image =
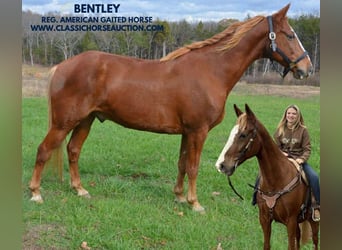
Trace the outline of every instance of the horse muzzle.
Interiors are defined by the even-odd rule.
[[[295,68],[297,69],[293,70],[293,74],[294,78],[301,80],[302,80],[309,77],[313,72],[312,68],[311,66],[308,70],[304,70],[299,68]]]
[[[233,166],[227,166],[223,163],[221,163],[219,167],[219,171],[222,173],[227,174],[225,175],[229,176],[233,175],[234,171],[235,171],[236,167],[237,164],[236,164]]]

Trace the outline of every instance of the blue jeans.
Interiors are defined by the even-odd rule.
[[[319,178],[317,174],[307,162],[305,162],[302,164],[303,170],[307,177],[314,197],[316,202],[316,205],[320,205],[320,187]]]

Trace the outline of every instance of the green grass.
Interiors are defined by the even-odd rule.
[[[86,241],[91,249],[215,249],[220,242],[223,249],[263,249],[263,235],[258,219],[258,209],[251,205],[252,189],[246,184],[254,183],[258,168],[256,158],[249,160],[241,166],[232,178],[235,187],[246,200],[240,200],[229,187],[225,176],[216,172],[214,165],[236,120],[232,104],[237,103],[241,109],[246,101],[272,135],[281,117],[283,111],[288,104],[296,103],[301,109],[311,136],[312,154],[309,161],[319,174],[320,150],[320,96],[303,99],[293,99],[284,97],[239,95],[232,93],[228,99],[225,120],[210,132],[203,150],[197,185],[198,199],[207,212],[203,215],[193,212],[187,204],[174,204],[174,195],[172,191],[177,174],[177,166],[180,136],[176,135],[163,135],[126,129],[108,121],[101,123],[95,120],[90,134],[84,146],[80,160],[80,173],[83,184],[93,197],[90,199],[80,198],[70,189],[68,167],[65,160],[64,182],[60,182],[48,172],[43,176],[41,189],[44,200],[44,204],[36,204],[29,201],[30,197],[28,186],[32,173],[37,147],[45,135],[47,126],[47,113],[46,98],[24,98],[22,110],[22,163],[23,217],[23,246],[33,246],[45,249],[80,249],[81,242]],[[273,222],[272,239],[272,249],[287,249],[287,235],[285,226]],[[303,249],[313,249],[310,243]],[[220,195],[213,195],[213,192],[220,192]]]

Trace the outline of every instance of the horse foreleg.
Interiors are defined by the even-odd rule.
[[[271,225],[272,221],[270,217],[269,210],[267,207],[263,210],[262,209],[261,204],[259,207],[259,221],[261,225],[263,231],[264,241],[264,245],[263,249],[266,250],[270,250],[271,248],[270,242],[271,236]],[[264,206],[266,206],[265,204]]]
[[[29,187],[32,193],[32,197],[31,200],[38,202],[43,202],[40,191],[41,174],[44,168],[45,164],[50,158],[53,150],[59,147],[62,143],[66,136],[69,131],[53,128],[51,128],[41,144],[39,146],[37,152],[36,160],[34,169],[33,173]]]
[[[204,142],[206,138],[207,134],[207,130],[201,130],[191,134],[187,135],[186,151],[185,170],[188,177],[188,191],[187,200],[190,205],[192,205],[193,210],[197,212],[203,212],[204,208],[200,204],[198,201],[196,187],[196,181],[198,173],[200,161],[200,158]]]
[[[299,242],[297,242],[297,229],[299,230],[297,219],[296,215],[295,217],[290,218],[287,224],[288,242],[288,249],[291,250],[297,250],[299,245]]]
[[[79,169],[78,162],[82,146],[86,139],[89,133],[92,124],[94,120],[94,117],[89,117],[84,120],[77,126],[73,130],[70,140],[67,146],[68,155],[70,172],[71,181],[71,185],[77,192],[78,196],[90,197],[90,196],[87,190],[83,188],[81,182],[78,167]]]

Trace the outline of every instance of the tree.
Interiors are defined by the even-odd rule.
[[[95,34],[88,31],[87,31],[81,40],[80,39],[79,46],[79,51],[84,52],[82,51],[94,50],[98,50],[99,47],[98,46],[95,39]]]
[[[22,17],[23,37],[24,42],[22,44],[26,46],[22,46],[23,55],[24,61],[26,58],[26,56],[29,56],[29,60],[31,65],[33,66],[34,64],[34,59],[35,61],[33,50],[34,52],[35,45],[34,47],[34,42],[40,34],[32,31],[29,24],[40,22],[39,21],[40,18],[38,14],[35,14],[30,11],[28,11],[23,13]]]
[[[24,63],[50,65],[58,63],[72,56],[87,50],[98,50],[110,53],[130,56],[147,59],[157,59],[178,48],[196,41],[202,41],[222,31],[238,20],[234,19],[223,19],[218,22],[204,22],[190,23],[185,20],[181,20],[176,22],[168,22],[157,19],[153,24],[164,28],[162,30],[148,31],[120,31],[106,32],[96,31],[92,32],[88,31],[68,32],[32,31],[30,24],[41,24],[42,15],[23,10],[22,15],[22,59]],[[296,32],[310,56],[316,73],[320,71],[320,19],[319,15],[309,14],[299,16],[295,18],[289,18],[289,22]],[[260,59],[251,65],[245,72],[245,76],[254,79],[260,76],[262,81],[268,77],[269,73],[274,74],[277,70],[282,71],[282,67],[278,64],[271,65],[268,59]],[[54,16],[58,21],[61,14],[57,13],[48,13],[47,16]],[[252,18],[248,14],[246,19]],[[92,25],[92,23],[86,23],[86,25]]]
[[[166,50],[167,53],[192,42],[193,40],[193,30],[190,24],[185,20],[180,20],[182,21],[170,23],[169,28],[170,26],[170,38],[168,42],[167,51]]]
[[[319,61],[320,55],[319,51],[320,39],[320,21],[319,17],[311,14],[309,15],[302,15],[298,18],[289,20],[290,23],[295,30],[303,45],[308,52],[312,60],[313,65],[314,69],[314,72],[319,71],[320,66],[320,59]]]
[[[151,44],[154,44],[154,57],[152,58],[156,59],[162,57],[166,55],[166,41],[169,39],[170,35],[170,28],[167,22],[165,21],[157,21],[153,23],[158,26],[163,27],[163,30],[158,30],[154,32],[152,32],[152,35]],[[162,54],[158,53],[161,46],[162,50]]]
[[[58,33],[59,35],[56,40],[55,46],[63,53],[64,59],[65,60],[74,55],[74,50],[76,47],[80,39],[78,32],[69,32],[63,31]]]

